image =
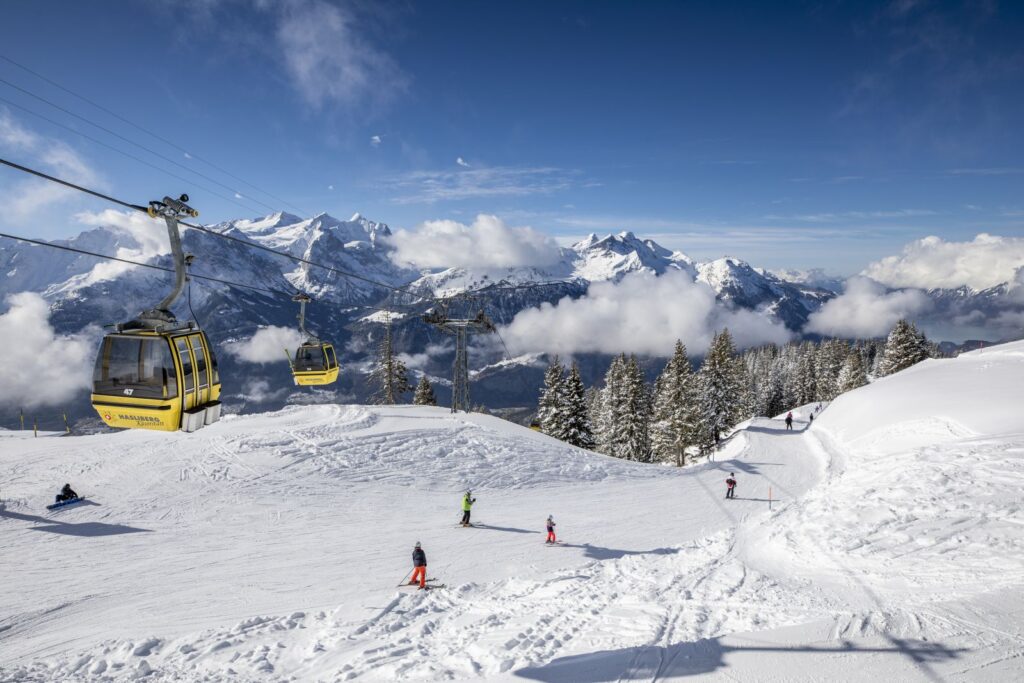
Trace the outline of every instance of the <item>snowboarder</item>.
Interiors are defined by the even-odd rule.
[[[728,499],[734,498],[735,489],[737,482],[734,477],[734,473],[730,473],[729,478],[726,479],[727,490],[726,497]]]
[[[549,515],[546,521],[547,537],[546,543],[553,544],[557,542],[555,531],[555,523],[552,515]]]
[[[792,430],[793,416],[792,412],[789,412],[785,418],[786,430]]]
[[[420,542],[416,542],[412,555],[414,566],[413,573],[409,585],[414,585],[418,583],[420,591],[426,587],[426,574],[427,562],[426,557]]]
[[[462,506],[463,514],[461,522],[462,526],[465,527],[471,526],[470,522],[471,510],[472,505],[476,502],[476,499],[472,497],[471,491],[467,490],[462,500]]]
[[[55,499],[55,503],[59,503],[67,501],[75,500],[79,498],[78,494],[66,483],[61,490],[59,494],[56,495]]]

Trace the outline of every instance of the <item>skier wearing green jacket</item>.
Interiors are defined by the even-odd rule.
[[[462,505],[463,515],[461,523],[463,527],[471,526],[470,522],[471,508],[476,501],[476,499],[472,497],[472,492],[467,490],[462,500]]]

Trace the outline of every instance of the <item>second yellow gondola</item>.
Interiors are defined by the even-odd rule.
[[[306,331],[304,323],[305,315],[305,307],[311,300],[308,295],[301,293],[294,296],[293,301],[300,303],[300,312],[298,316],[300,332],[307,339],[295,352],[294,357],[288,354],[289,362],[295,384],[301,386],[317,386],[331,384],[337,381],[340,370],[333,344],[322,341]]]

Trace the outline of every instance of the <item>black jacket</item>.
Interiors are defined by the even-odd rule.
[[[413,552],[413,559],[414,567],[423,567],[427,566],[427,562],[425,552],[420,548],[416,548]]]

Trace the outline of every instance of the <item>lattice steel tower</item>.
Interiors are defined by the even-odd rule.
[[[495,331],[495,326],[482,310],[473,319],[457,319],[449,318],[446,311],[433,309],[423,316],[424,321],[435,326],[444,333],[454,336],[456,340],[456,352],[453,367],[451,412],[470,411],[469,373],[468,366],[468,335],[476,333],[491,333]]]

